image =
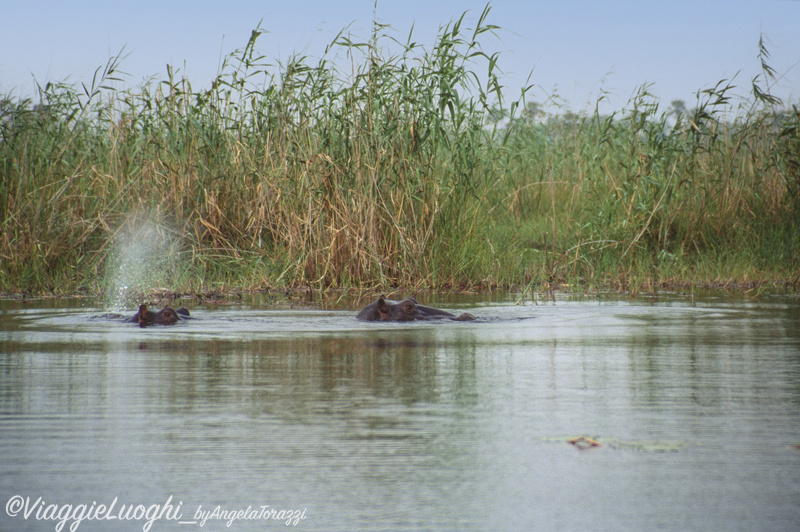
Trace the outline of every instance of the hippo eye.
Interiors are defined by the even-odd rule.
[[[415,308],[414,304],[409,302],[410,303],[405,303],[403,306],[403,312],[407,314],[414,314],[415,312]]]

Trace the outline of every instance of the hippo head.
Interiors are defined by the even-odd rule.
[[[382,295],[379,299],[363,308],[355,318],[366,321],[412,321],[420,318],[420,314],[417,302],[413,297],[399,302],[388,300]]]
[[[398,321],[403,322],[417,320],[451,319],[457,321],[470,321],[476,318],[470,314],[465,313],[457,317],[449,312],[431,307],[420,305],[414,297],[399,301],[388,300],[382,295],[378,300],[366,306],[356,315],[357,319],[365,321]]]
[[[166,307],[160,311],[156,314],[155,319],[156,323],[164,325],[168,325],[175,324],[179,320],[179,316],[174,309]]]
[[[413,298],[406,299],[397,303],[390,303],[382,295],[377,302],[378,319],[381,321],[412,321],[420,318],[420,313],[417,307],[417,301]]]
[[[138,311],[129,321],[138,322],[139,326],[144,328],[154,324],[165,325],[171,325],[177,323],[182,317],[189,317],[189,311],[182,307],[176,311],[168,306],[157,312],[150,311],[145,304],[141,304]]]

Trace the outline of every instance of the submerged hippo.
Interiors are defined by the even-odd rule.
[[[146,327],[153,324],[166,325],[171,325],[176,323],[182,318],[187,318],[190,316],[189,312],[186,308],[181,307],[176,310],[169,307],[166,307],[157,312],[150,311],[145,304],[141,304],[136,314],[125,320],[127,322],[138,323],[140,327]]]
[[[378,300],[365,307],[356,315],[357,319],[364,321],[408,321],[419,320],[448,319],[458,321],[470,321],[476,319],[472,314],[464,313],[458,316],[446,311],[421,305],[412,297],[399,302],[388,300],[382,295]]]

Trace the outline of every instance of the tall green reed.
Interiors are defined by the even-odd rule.
[[[499,30],[488,22],[488,6],[470,29],[465,15],[442,27],[430,50],[378,23],[367,41],[340,32],[319,60],[300,55],[275,65],[257,51],[261,28],[254,30],[244,47],[229,55],[210,87],[198,91],[171,66],[164,77],[130,90],[114,89],[123,55],[112,58],[87,87],[53,83],[39,88],[38,101],[5,99],[2,104],[0,158],[0,290],[47,291],[102,290],[105,270],[114,267],[114,236],[148,220],[175,238],[169,262],[175,289],[203,290],[223,286],[258,288],[281,286],[437,288],[467,286],[643,286],[672,281],[768,278],[798,282],[800,201],[800,114],[770,94],[768,53],[760,42],[763,75],[752,81],[752,98],[736,101],[732,79],[698,92],[693,109],[664,109],[643,85],[622,111],[609,115],[562,110],[548,115],[522,91],[519,101],[508,102],[502,91],[497,54],[485,51],[482,44]]]
[[[430,52],[409,39],[401,43],[376,23],[371,40],[361,43],[341,33],[329,47],[329,53],[344,52],[353,66],[346,74],[326,56],[314,63],[302,55],[272,66],[256,50],[261,28],[254,30],[246,46],[230,55],[209,89],[197,91],[170,66],[165,80],[122,92],[102,83],[117,80],[118,57],[83,94],[69,85],[48,85],[41,93],[41,105],[22,104],[3,121],[5,162],[2,196],[4,284],[34,291],[91,280],[105,265],[110,237],[133,215],[145,213],[184,234],[186,265],[196,279],[228,269],[248,275],[238,282],[262,287],[273,283],[325,287],[354,284],[433,286],[468,282],[475,273],[469,244],[479,239],[479,211],[489,137],[482,117],[488,102],[501,96],[496,70],[497,56],[483,52],[480,40],[498,28],[487,23],[488,6],[473,29],[465,28],[465,15],[442,28]],[[487,66],[481,77],[473,69],[479,60]]]
[[[649,284],[682,280],[711,282],[758,277],[797,283],[797,261],[800,256],[792,173],[796,166],[797,112],[785,112],[781,101],[759,88],[759,78],[754,79],[751,99],[742,99],[735,108],[734,84],[727,79],[697,93],[696,105],[689,113],[664,110],[644,85],[632,97],[625,110],[609,115],[564,112],[552,115],[541,113],[536,103],[506,128],[511,140],[498,152],[506,169],[507,188],[498,187],[493,213],[504,220],[492,237],[516,253],[507,253],[501,271],[515,272],[515,279],[549,284],[570,282],[628,287],[646,280]]]

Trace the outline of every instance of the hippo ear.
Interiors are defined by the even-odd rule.
[[[380,312],[388,313],[392,310],[391,309],[390,305],[385,300],[383,295],[381,295],[377,302],[377,307]]]

